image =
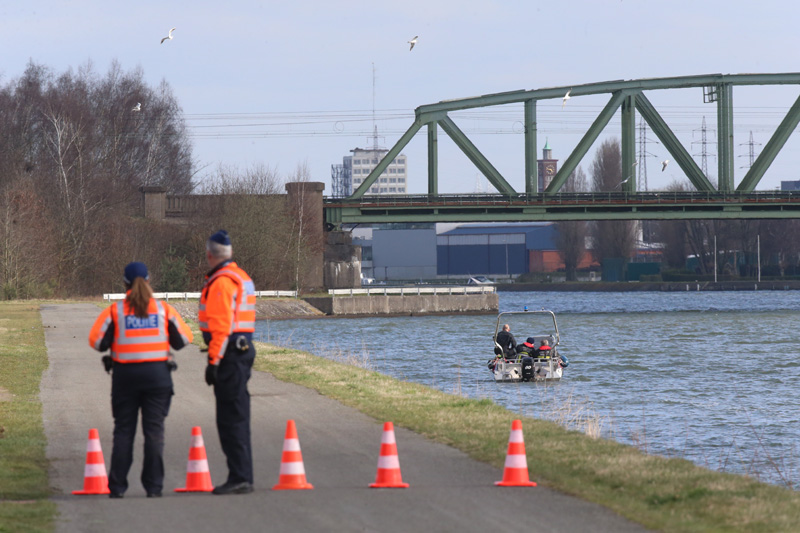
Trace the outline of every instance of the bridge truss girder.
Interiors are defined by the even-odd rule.
[[[800,85],[800,73],[709,75],[601,82],[575,86],[516,91],[446,101],[417,107],[414,123],[349,198],[355,200],[362,197],[422,126],[428,126],[428,195],[438,195],[438,127],[442,128],[501,194],[514,195],[518,193],[447,115],[452,111],[516,103],[524,103],[524,127],[525,195],[533,195],[542,192],[547,195],[557,194],[618,109],[622,108],[621,144],[623,173],[621,190],[628,193],[636,193],[635,159],[635,110],[639,112],[696,189],[701,192],[753,192],[755,188],[800,121],[800,95],[739,185],[734,188],[733,87],[750,85]],[[545,191],[538,191],[536,103],[541,100],[560,99],[569,91],[571,97],[601,94],[611,94],[609,101],[563,164]],[[718,187],[713,186],[644,94],[651,90],[684,89],[693,87],[704,88],[717,105]]]
[[[748,193],[731,192],[631,193],[569,193],[504,196],[500,195],[426,195],[395,197],[379,197],[327,199],[325,203],[326,222],[335,226],[350,224],[434,222],[523,222],[534,221],[607,220],[774,219],[800,218],[800,192],[761,191]]]

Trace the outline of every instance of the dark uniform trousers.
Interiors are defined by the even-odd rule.
[[[115,422],[111,463],[109,474],[109,488],[113,493],[123,494],[128,487],[127,476],[133,460],[133,445],[137,426],[139,409],[142,413],[142,426],[144,437],[144,454],[141,481],[148,493],[162,493],[164,473],[163,455],[164,441],[164,421],[169,411],[173,389],[170,372],[164,361],[138,363],[114,364],[112,379],[112,411]]]
[[[221,446],[226,456],[229,472],[228,483],[253,482],[253,468],[250,423],[250,396],[247,386],[256,354],[251,334],[233,334],[230,338],[224,357],[220,360],[216,382],[214,389],[216,400],[216,420]],[[236,338],[241,335],[248,339],[249,350],[243,352],[236,348]]]

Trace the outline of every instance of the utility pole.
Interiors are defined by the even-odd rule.
[[[739,155],[739,157],[748,157],[748,165],[739,168],[749,168],[753,165],[755,158],[755,146],[761,146],[761,143],[754,142],[753,133],[751,129],[750,134],[749,142],[740,144],[740,146],[749,146],[748,154]]]
[[[706,125],[705,115],[703,116],[701,129],[697,130],[693,130],[693,133],[699,131],[701,132],[701,141],[693,141],[692,144],[701,144],[701,153],[699,154],[701,157],[701,169],[704,175],[708,178],[708,172],[707,161],[708,155],[707,144],[713,144],[713,142],[707,140],[707,132],[709,131]],[[716,130],[710,130],[713,132]],[[692,154],[696,156],[697,154]]]
[[[648,140],[657,144],[661,144],[659,142],[647,138],[647,125],[643,118],[641,118],[638,127],[638,152],[637,165],[638,169],[637,182],[637,190],[642,191],[648,191],[648,183],[646,157],[656,157],[656,155],[647,151],[647,144]]]

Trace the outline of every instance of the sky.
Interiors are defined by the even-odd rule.
[[[0,10],[1,84],[6,84],[21,76],[30,60],[59,73],[91,64],[101,77],[116,60],[124,71],[140,68],[152,87],[166,80],[184,112],[200,183],[222,166],[233,169],[266,166],[286,177],[305,164],[312,180],[326,183],[325,194],[331,194],[330,168],[357,147],[373,146],[373,126],[378,126],[378,145],[389,149],[412,124],[416,107],[445,100],[486,94],[616,80],[711,74],[798,72],[800,3],[791,1],[693,0],[517,0],[291,1],[150,1],[131,3],[71,0],[32,0],[28,2],[6,2]],[[514,188],[524,192],[522,104],[453,113],[451,117]],[[748,166],[750,131],[756,156],[800,92],[796,85],[733,88],[736,185]],[[716,177],[716,105],[704,104],[701,88],[646,93],[690,153],[700,164],[702,119],[707,123],[709,175]],[[555,158],[564,161],[608,99],[608,95],[572,98],[562,110],[560,99],[538,103],[539,150],[548,142]],[[440,129],[439,193],[468,193],[490,190],[487,181]],[[647,190],[656,190],[686,179],[676,164],[661,172],[661,161],[672,158],[651,131],[647,134]],[[782,180],[800,179],[800,135],[794,133],[757,188],[776,189]],[[403,151],[408,160],[409,193],[427,192],[427,141],[424,127]],[[619,112],[597,141],[620,136]],[[588,174],[597,143],[580,164]],[[173,26],[173,40],[159,44]],[[408,41],[418,35],[417,45],[410,51]]]

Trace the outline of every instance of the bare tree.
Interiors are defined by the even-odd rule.
[[[686,261],[688,253],[687,232],[687,222],[680,220],[667,220],[656,222],[655,226],[656,230],[656,240],[662,243],[663,247],[662,257],[667,266],[674,269],[683,270],[686,266]],[[664,190],[668,192],[681,192],[689,190],[689,184],[685,182],[673,181]]]
[[[0,193],[0,297],[5,299],[54,296],[55,288],[55,263],[54,228],[50,219],[41,216],[44,206],[31,181],[18,180],[13,187],[5,186]]]
[[[622,221],[602,220],[594,223],[593,228],[594,257],[602,264],[605,259],[614,258],[620,258],[624,261],[630,257],[634,248],[636,240],[636,223],[631,221]],[[592,183],[594,191],[619,191],[623,180],[621,170],[621,153],[619,141],[615,138],[603,142],[597,151],[592,166]]]
[[[284,180],[279,177],[276,169],[262,165],[258,165],[242,170],[234,166],[219,166],[214,175],[208,177],[201,190],[206,196],[204,205],[195,215],[191,224],[195,233],[206,235],[223,227],[229,232],[234,245],[236,261],[247,271],[259,288],[285,288],[289,286],[290,273],[294,270],[293,237],[294,219],[290,214],[283,188]],[[195,265],[195,269],[202,269],[204,265]]]
[[[314,209],[308,197],[309,191],[305,185],[310,182],[310,173],[307,163],[301,163],[287,180],[288,183],[301,183],[296,195],[289,195],[291,205],[287,206],[292,220],[291,234],[291,248],[294,253],[294,287],[299,291],[314,285],[316,279],[322,276],[322,264],[318,261],[322,254],[323,243],[321,239],[322,227],[321,210]]]
[[[586,221],[564,221],[556,223],[556,245],[565,265],[566,281],[577,281],[577,268],[586,251],[586,239],[588,232]],[[585,192],[587,188],[587,178],[581,167],[571,174],[562,188],[562,192]]]
[[[115,62],[103,80],[94,73],[91,63],[56,76],[47,68],[30,62],[22,77],[0,88],[0,185],[16,190],[16,183],[26,180],[32,184],[39,203],[39,216],[52,220],[55,236],[51,260],[58,272],[56,286],[68,293],[96,292],[97,271],[109,264],[108,255],[98,266],[84,259],[96,250],[111,250],[109,234],[115,222],[135,213],[138,208],[140,186],[146,184],[163,185],[173,192],[188,192],[192,187],[191,149],[178,106],[166,83],[153,90],[144,83],[141,69],[125,74]],[[123,244],[135,232],[122,233]],[[135,102],[142,102],[141,111],[133,112]]]

